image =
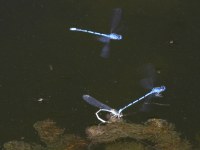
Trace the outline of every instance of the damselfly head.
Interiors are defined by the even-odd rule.
[[[166,87],[164,86],[162,86],[160,87],[161,91],[162,92],[166,90]]]
[[[119,35],[115,33],[111,33],[110,36],[111,39],[116,40],[121,40],[122,39],[122,35]]]
[[[162,92],[166,90],[166,87],[165,86],[161,86],[159,87],[155,87],[152,89],[152,93],[156,93],[154,94],[158,95]]]

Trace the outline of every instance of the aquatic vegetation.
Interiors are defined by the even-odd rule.
[[[62,129],[57,127],[55,122],[49,119],[48,119],[44,121],[39,121],[34,124],[33,126],[38,133],[39,136],[42,142],[46,143],[47,145],[53,143],[57,142],[60,138],[64,132],[65,129]]]
[[[49,119],[42,121],[35,122],[34,127],[38,133],[39,136],[42,142],[43,142],[47,145],[47,149],[54,150],[75,150],[81,150],[81,149],[86,147],[87,146],[87,142],[79,137],[71,134],[64,134],[65,129],[62,129],[56,126],[56,122],[53,121]]]
[[[132,142],[117,142],[106,145],[105,150],[134,150],[132,149],[137,150],[147,150],[143,144],[136,142],[130,141]]]
[[[35,122],[34,127],[37,132],[41,142],[45,143],[42,145],[34,143],[29,143],[22,141],[11,141],[4,144],[4,150],[83,150],[88,148],[92,150],[100,145],[104,146],[105,150],[133,150],[153,150],[191,150],[191,144],[186,140],[180,138],[180,134],[175,131],[174,125],[164,120],[160,119],[150,119],[145,123],[143,124],[127,123],[122,120],[116,121],[111,123],[100,125],[91,126],[86,129],[87,140],[75,135],[71,134],[65,134],[65,129],[59,128],[53,120],[47,119],[47,120]]]
[[[85,149],[88,144],[87,144],[86,140],[83,139],[78,136],[77,136],[70,134],[64,134],[65,129],[59,128],[53,120],[47,119],[48,120],[40,121],[36,122],[34,125],[35,130],[37,131],[41,141],[47,146],[42,146],[38,144],[32,143],[27,143],[23,141],[11,141],[4,144],[4,150],[80,150]]]
[[[187,150],[191,149],[191,146],[188,141],[180,138],[180,134],[175,131],[174,125],[171,124],[164,120],[160,119],[150,119],[144,124],[136,124],[132,123],[120,122],[112,123],[101,126],[92,126],[88,128],[87,127],[86,133],[93,144],[111,143],[115,141],[115,142],[126,138],[131,139],[138,141],[143,141],[151,143],[153,144],[151,144],[154,149],[165,150]]]
[[[4,148],[2,149],[7,150],[46,150],[40,145],[38,145],[34,143],[27,143],[23,141],[19,141],[13,140],[14,141],[10,141],[4,144],[3,146]]]

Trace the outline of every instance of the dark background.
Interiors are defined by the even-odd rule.
[[[10,140],[24,138],[31,141],[36,140],[37,135],[32,126],[36,121],[48,118],[54,119],[61,127],[66,128],[66,133],[72,133],[80,135],[84,134],[85,128],[90,125],[99,123],[94,114],[97,109],[89,105],[81,99],[83,94],[89,94],[103,102],[114,108],[119,108],[133,100],[143,96],[147,91],[138,84],[142,77],[139,69],[147,63],[153,63],[159,74],[159,79],[160,83],[156,86],[164,85],[168,88],[163,94],[163,98],[155,100],[161,103],[166,103],[171,105],[168,107],[157,107],[151,111],[145,113],[140,111],[138,104],[128,109],[123,113],[131,114],[125,117],[128,121],[139,122],[144,122],[149,118],[155,117],[165,119],[175,124],[177,129],[183,136],[192,140],[196,134],[200,134],[199,125],[200,102],[199,87],[200,80],[199,77],[200,67],[199,56],[200,46],[199,42],[200,32],[200,16],[199,1],[175,0],[162,1],[160,0],[129,0],[125,2],[100,0],[93,1],[87,0],[60,0],[56,1],[50,0],[20,0],[16,1],[12,0],[0,0],[0,134],[1,144]],[[111,44],[111,57],[108,59],[104,59],[99,56],[103,44],[97,41],[95,36],[84,33],[68,31],[69,27],[77,27],[109,34],[111,12],[113,8],[122,8],[123,12],[120,31],[124,38],[122,41],[113,41]],[[42,98],[42,102],[37,101]]]

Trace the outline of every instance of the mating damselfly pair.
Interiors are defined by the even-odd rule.
[[[126,105],[118,110],[114,109],[107,105],[97,100],[91,96],[89,95],[83,95],[83,99],[90,104],[96,107],[100,108],[96,113],[96,117],[103,123],[109,122],[110,121],[105,121],[105,120],[99,117],[98,113],[102,111],[109,112],[110,112],[111,116],[112,117],[116,118],[120,118],[123,117],[122,111],[123,111],[127,108],[136,103],[142,100],[151,95],[160,96],[161,96],[161,93],[166,90],[166,87],[165,86],[161,86],[159,87],[155,87],[148,93],[136,100],[132,102],[127,105]]]
[[[123,117],[123,113],[122,112],[126,109],[134,104],[135,104],[141,101],[141,100],[148,99],[148,98],[153,96],[157,97],[161,97],[162,95],[160,94],[166,90],[166,87],[164,86],[157,87],[153,87],[154,82],[156,73],[154,66],[151,64],[146,65],[147,68],[145,69],[148,73],[149,74],[148,77],[141,80],[142,85],[151,90],[149,92],[143,96],[133,101],[117,110],[118,109],[114,109],[107,105],[97,100],[91,96],[89,95],[83,95],[83,99],[88,103],[96,107],[100,108],[96,113],[96,115],[97,119],[101,121],[102,123],[106,123],[110,121],[106,121],[99,116],[99,113],[102,112],[109,112],[111,116],[111,118],[116,118],[121,119],[119,118]],[[162,105],[166,105],[168,104],[164,104]]]
[[[121,17],[122,10],[119,8],[117,8],[113,10],[113,12],[111,24],[111,29],[110,34],[106,34],[92,31],[78,28],[75,27],[71,27],[70,30],[73,31],[83,32],[96,35],[99,36],[98,40],[104,43],[105,43],[105,44],[101,51],[101,57],[106,58],[108,58],[110,54],[110,40],[120,40],[122,39],[122,35],[116,34],[115,32],[118,25],[120,21]]]

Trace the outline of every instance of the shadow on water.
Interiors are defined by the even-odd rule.
[[[69,132],[73,133],[84,134],[85,127],[94,123],[98,123],[95,117],[94,113],[96,109],[85,103],[82,99],[82,94],[90,94],[114,108],[119,108],[132,100],[142,96],[146,91],[140,87],[139,82],[141,78],[139,68],[147,63],[152,63],[156,68],[160,78],[161,83],[167,87],[167,89],[160,101],[170,104],[170,107],[158,107],[147,113],[139,112],[139,104],[132,107],[127,110],[127,114],[135,113],[126,117],[129,120],[137,122],[143,122],[152,117],[160,118],[168,120],[174,123],[179,131],[185,136],[194,140],[195,135],[200,133],[198,114],[200,113],[198,108],[200,96],[198,95],[199,79],[199,39],[200,27],[198,1],[189,2],[176,0],[165,1],[135,1],[117,2],[97,1],[93,2],[89,1],[71,1],[73,0],[54,2],[56,1],[20,1],[16,2],[6,1],[0,1],[0,8],[1,12],[0,21],[1,32],[0,57],[0,67],[1,71],[0,76],[0,113],[1,121],[0,126],[1,138],[1,144],[12,139],[17,139],[38,140],[31,126],[37,121],[52,118]],[[111,10],[117,7],[122,8],[123,12],[121,33],[125,40],[111,42],[111,57],[105,60],[99,57],[103,44],[97,41],[95,36],[82,33],[76,33],[68,31],[68,27],[75,26],[101,32],[109,33],[110,26],[109,22]]]

